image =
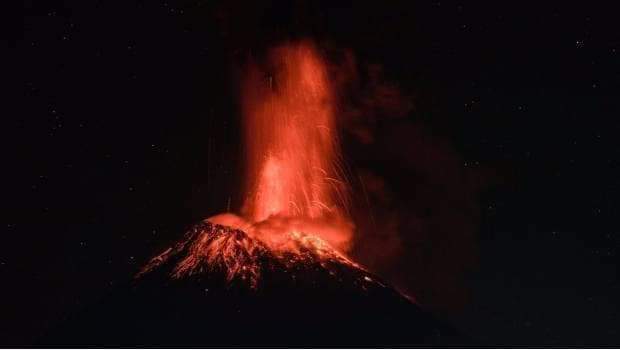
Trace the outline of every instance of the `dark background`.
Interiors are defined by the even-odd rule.
[[[353,51],[359,62],[382,65],[384,80],[394,82],[415,104],[406,117],[425,128],[425,136],[449,144],[449,155],[463,168],[473,168],[483,185],[473,198],[477,217],[470,245],[462,247],[476,257],[475,267],[464,276],[469,296],[455,307],[445,298],[432,299],[438,284],[424,289],[424,282],[413,289],[429,291],[420,299],[466,334],[485,342],[507,344],[619,344],[618,264],[620,193],[620,99],[620,32],[614,6],[558,3],[484,3],[436,1],[394,2],[265,2],[258,4],[172,1],[26,1],[12,14],[3,39],[9,47],[9,81],[14,82],[3,117],[3,231],[0,258],[1,301],[0,344],[25,344],[78,310],[126,282],[147,259],[174,240],[191,223],[240,204],[240,158],[237,92],[238,65],[245,57],[283,39],[304,36]],[[387,171],[392,190],[406,192],[410,177]],[[359,165],[364,155],[345,136],[345,158]],[[458,263],[458,257],[428,248],[427,254]],[[415,191],[409,201],[424,201]],[[383,169],[385,164],[375,161],[374,168]],[[448,178],[448,187],[460,185]],[[449,227],[458,235],[458,224]]]

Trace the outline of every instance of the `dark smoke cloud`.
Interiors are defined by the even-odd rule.
[[[480,166],[474,168],[467,165],[446,137],[432,130],[418,118],[413,95],[405,93],[394,83],[385,78],[381,65],[358,63],[351,51],[327,52],[334,64],[332,75],[337,82],[341,102],[339,118],[346,159],[351,169],[350,179],[353,187],[353,213],[356,229],[353,254],[356,259],[387,279],[422,303],[437,311],[451,313],[460,308],[467,300],[467,273],[475,269],[477,262],[477,237],[479,222],[479,195],[490,182],[491,178]]]

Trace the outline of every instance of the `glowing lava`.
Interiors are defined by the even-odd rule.
[[[333,272],[329,265],[337,264],[358,271],[360,276],[367,276],[366,272],[343,255],[350,245],[354,227],[346,215],[348,192],[341,165],[335,118],[336,104],[325,62],[310,42],[300,42],[281,46],[271,51],[264,65],[249,64],[242,93],[246,158],[247,162],[247,195],[242,211],[243,217],[228,213],[217,215],[193,227],[184,240],[152,260],[141,273],[147,272],[169,260],[177,261],[171,277],[180,278],[200,272],[222,271],[228,281],[242,280],[255,287],[267,260],[289,270],[294,264],[318,265]]]
[[[311,232],[319,236],[341,250],[346,250],[351,240],[352,226],[344,215],[348,200],[347,187],[341,166],[335,118],[336,103],[324,61],[310,42],[302,42],[278,47],[269,54],[267,68],[262,69],[256,65],[251,65],[244,83],[243,102],[245,141],[248,171],[247,182],[248,194],[243,210],[244,216],[263,227],[292,225],[291,230]]]
[[[341,254],[317,236],[293,231],[286,234],[279,245],[257,239],[244,231],[204,220],[191,228],[182,240],[153,259],[139,272],[139,277],[173,261],[174,267],[171,272],[171,277],[178,279],[204,273],[218,275],[222,275],[227,282],[234,282],[255,289],[259,284],[261,275],[274,270],[291,272],[289,277],[294,280],[296,269],[322,269],[336,278],[345,273],[349,279],[353,276],[353,283],[365,288],[370,285],[384,287],[384,285],[364,269]]]

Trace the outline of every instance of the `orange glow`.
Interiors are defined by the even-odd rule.
[[[195,226],[185,240],[154,258],[140,274],[153,270],[174,255],[183,255],[172,274],[175,279],[206,271],[223,270],[227,281],[241,280],[256,288],[261,272],[261,262],[265,256],[287,268],[295,264],[319,264],[325,268],[334,263],[348,266],[366,275],[366,271],[343,255],[349,247],[352,237],[353,225],[346,215],[348,187],[342,174],[334,114],[336,105],[328,77],[325,63],[311,43],[303,42],[279,47],[271,51],[265,66],[249,65],[242,94],[245,142],[245,152],[247,159],[247,194],[241,216],[230,213],[216,215]],[[369,282],[360,277],[361,284]]]
[[[244,220],[232,214],[222,214],[204,221],[196,225],[186,234],[186,238],[154,258],[139,272],[138,277],[153,271],[174,257],[178,261],[171,274],[172,278],[177,279],[212,271],[223,272],[227,282],[238,282],[253,289],[259,285],[261,275],[265,269],[265,261],[276,265],[293,274],[291,278],[295,278],[294,274],[295,266],[302,265],[312,266],[317,264],[336,277],[343,266],[356,272],[356,282],[363,288],[370,283],[383,286],[364,269],[341,254],[320,238],[315,235],[291,231],[287,231],[279,242],[261,240],[254,237],[251,233],[226,225],[218,224],[214,222],[240,223]]]
[[[250,66],[243,87],[243,109],[246,153],[248,170],[247,183],[248,194],[243,210],[244,216],[259,227],[270,227],[262,234],[270,236],[274,235],[273,227],[287,225],[289,231],[305,231],[319,236],[339,249],[346,250],[351,238],[352,226],[344,216],[347,202],[347,188],[339,161],[339,151],[334,114],[336,104],[328,76],[325,62],[311,43],[303,42],[281,46],[271,51],[264,69],[255,64]],[[274,237],[262,237],[269,240]]]

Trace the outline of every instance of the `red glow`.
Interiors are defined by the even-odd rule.
[[[225,272],[227,280],[242,280],[255,288],[261,274],[261,256],[266,256],[286,267],[296,264],[320,263],[325,269],[331,263],[345,265],[362,272],[361,283],[373,282],[363,269],[343,255],[350,245],[353,229],[352,222],[345,216],[348,190],[339,162],[339,151],[334,114],[336,105],[328,77],[325,63],[312,44],[305,42],[281,46],[271,51],[266,66],[250,65],[243,86],[243,108],[245,143],[245,152],[247,159],[247,194],[241,216],[230,213],[216,215],[195,226],[188,238],[155,258],[142,270],[141,275],[159,266],[173,255],[186,254],[177,264],[171,277],[179,278],[201,272],[220,269]]]
[[[248,171],[247,182],[248,193],[243,210],[245,218],[266,230],[261,230],[267,240],[273,239],[275,226],[280,230],[312,232],[344,251],[348,246],[351,238],[352,226],[344,216],[347,200],[347,188],[339,161],[339,151],[334,114],[336,103],[328,75],[325,62],[310,42],[282,45],[270,52],[266,69],[255,65],[250,66],[243,87],[243,110]]]

